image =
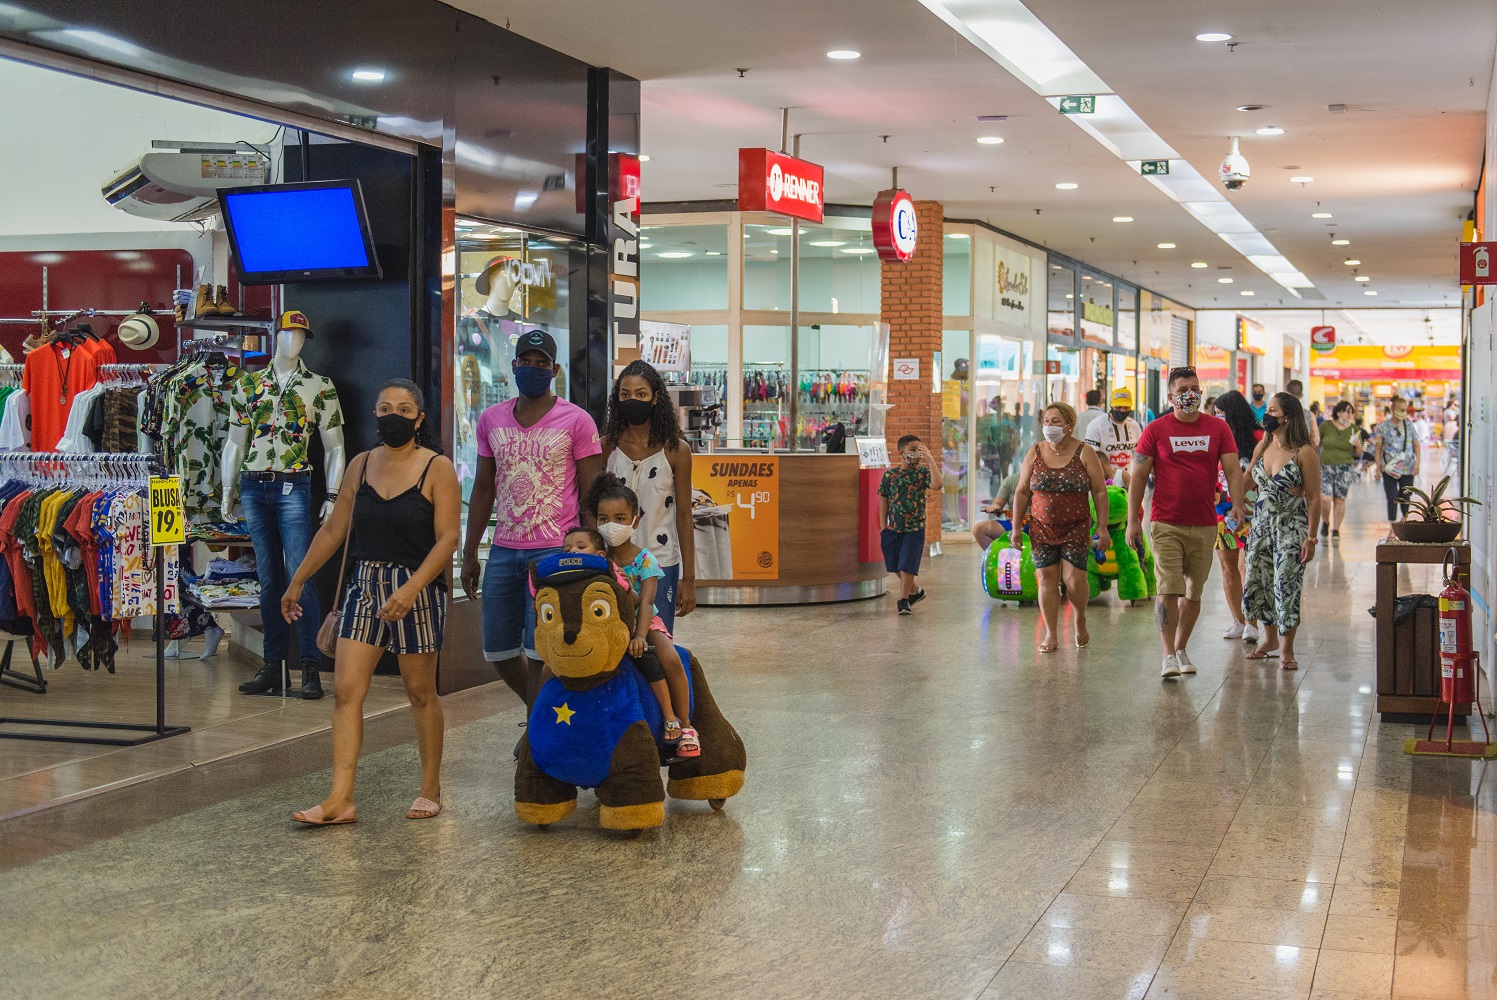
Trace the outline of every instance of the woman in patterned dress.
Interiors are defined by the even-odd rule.
[[[1014,526],[1024,525],[1026,512],[1041,612],[1046,632],[1037,649],[1042,653],[1054,652],[1058,647],[1061,578],[1063,573],[1067,596],[1075,611],[1075,645],[1080,650],[1090,643],[1084,610],[1089,599],[1088,561],[1093,548],[1104,552],[1110,543],[1104,516],[1100,529],[1093,534],[1093,517],[1088,505],[1089,494],[1100,513],[1109,510],[1105,466],[1095,450],[1074,438],[1077,419],[1074,409],[1061,401],[1047,405],[1042,415],[1044,440],[1033,446],[1025,458],[1014,498]]]
[[[1244,617],[1263,623],[1263,641],[1246,657],[1255,661],[1281,655],[1282,670],[1297,670],[1293,641],[1299,624],[1304,567],[1313,557],[1317,540],[1314,532],[1321,513],[1321,493],[1312,486],[1320,482],[1320,459],[1311,442],[1299,400],[1285,392],[1271,398],[1263,422],[1266,434],[1253,455],[1251,472],[1257,491],[1247,549],[1247,572],[1243,601]]]

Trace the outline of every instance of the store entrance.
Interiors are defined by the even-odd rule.
[[[304,592],[302,621],[288,625],[279,613],[279,600],[355,454],[374,443],[374,396],[388,377],[427,379],[425,306],[411,291],[436,270],[437,250],[416,245],[418,150],[386,139],[370,145],[210,107],[188,103],[27,63],[0,59],[0,90],[29,98],[0,105],[0,128],[28,156],[6,160],[0,190],[0,538],[10,554],[0,569],[0,638],[7,664],[0,743],[31,780],[0,777],[0,803],[30,809],[78,786],[50,769],[113,749],[100,740],[122,737],[99,722],[150,724],[160,697],[169,725],[214,730],[213,747],[247,750],[325,728],[327,711],[292,709],[322,692],[323,667],[314,632],[332,603],[335,563]],[[144,545],[151,473],[179,477],[187,540],[156,550]],[[257,202],[226,227],[219,195],[230,190],[349,206],[347,210],[301,216]],[[277,268],[320,239],[361,257],[283,276]],[[406,703],[399,679],[378,677],[365,707],[375,713]],[[96,771],[104,781],[130,780],[133,756]],[[20,533],[45,526],[51,545],[28,546]],[[168,664],[158,684],[154,638],[160,636]],[[167,740],[156,753],[191,754],[187,741]]]

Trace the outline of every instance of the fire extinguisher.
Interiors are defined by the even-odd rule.
[[[1455,549],[1447,554],[1444,565],[1445,586],[1438,596],[1441,676],[1441,700],[1448,705],[1469,704],[1475,700],[1476,655],[1473,650],[1472,629],[1471,594],[1459,583]]]

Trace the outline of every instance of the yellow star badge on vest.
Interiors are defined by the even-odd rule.
[[[569,726],[571,718],[577,713],[569,708],[568,704],[563,703],[563,705],[553,708],[557,716],[557,724],[565,723]]]

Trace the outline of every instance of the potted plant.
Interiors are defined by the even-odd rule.
[[[1445,498],[1452,477],[1447,475],[1428,493],[1415,487],[1406,488],[1402,498],[1409,504],[1405,519],[1392,525],[1393,532],[1401,541],[1427,543],[1448,543],[1459,537],[1463,523],[1450,517],[1448,513],[1463,513],[1466,505],[1475,504],[1480,505],[1480,501],[1470,497]]]

